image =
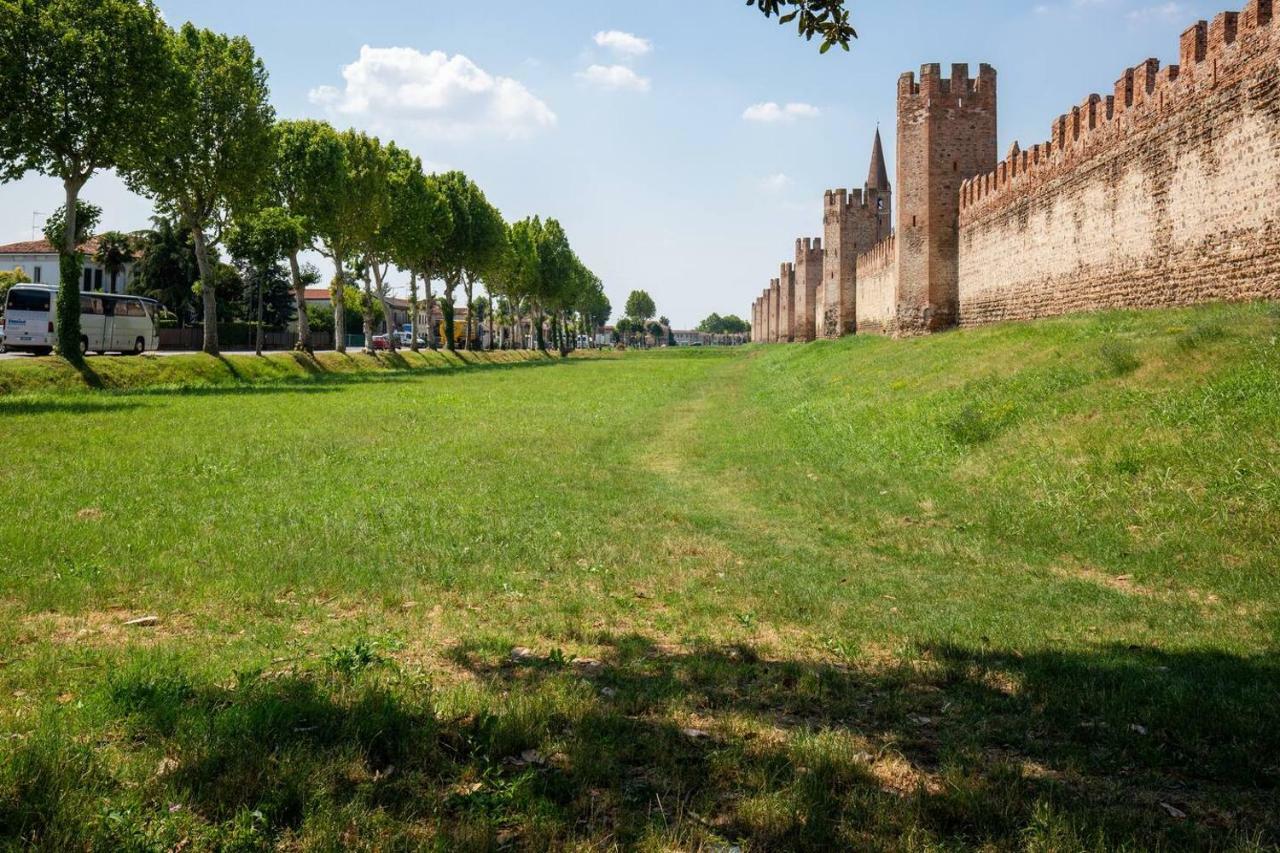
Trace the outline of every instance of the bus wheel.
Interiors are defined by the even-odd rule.
[[[133,356],[142,355],[145,351],[145,342],[143,338],[140,337],[136,339],[133,350]]]

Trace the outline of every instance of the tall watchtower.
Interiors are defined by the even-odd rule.
[[[868,250],[891,233],[892,190],[889,184],[878,128],[874,141],[868,180],[862,189],[840,189],[828,191],[824,194],[823,291],[816,300],[824,306],[824,317],[819,318],[816,332],[819,337],[834,338],[854,333],[856,329],[856,261],[859,254]]]
[[[982,63],[976,80],[970,78],[968,64],[952,64],[950,80],[943,77],[938,63],[921,67],[919,83],[910,71],[900,77],[898,93],[897,192],[898,204],[897,249],[898,255],[897,332],[929,332],[954,326],[958,317],[959,190],[963,180],[993,171],[997,164],[997,72],[990,66]]]

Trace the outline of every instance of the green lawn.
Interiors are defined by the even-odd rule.
[[[644,849],[649,850],[1276,849],[1280,823],[1280,308],[1247,306],[1080,317],[907,340],[857,339],[803,346],[672,352],[352,376],[238,369],[207,387],[0,397],[0,803],[0,843],[100,849]]]

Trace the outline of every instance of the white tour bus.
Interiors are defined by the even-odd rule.
[[[88,292],[80,293],[81,310],[81,352],[117,352],[137,354],[158,349],[158,324],[161,305],[154,300],[141,297]],[[48,355],[57,344],[56,319],[57,286],[19,283],[10,289],[5,304],[5,348],[11,352],[29,352],[38,355]]]

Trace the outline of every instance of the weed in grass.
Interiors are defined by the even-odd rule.
[[[1098,351],[1098,355],[1109,375],[1117,378],[1129,375],[1136,371],[1142,363],[1133,344],[1127,341],[1112,338],[1104,342]]]
[[[1197,324],[1180,334],[1177,338],[1177,346],[1184,351],[1192,351],[1221,340],[1226,337],[1227,332],[1221,322],[1215,319],[1211,319]]]

